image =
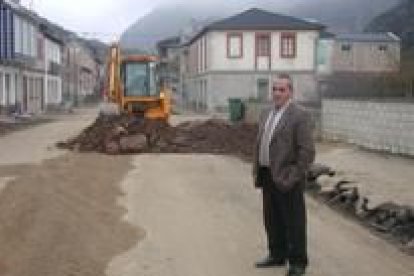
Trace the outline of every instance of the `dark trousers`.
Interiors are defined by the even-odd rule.
[[[289,261],[290,265],[308,266],[307,247],[306,222],[306,212],[304,196],[304,185],[298,185],[290,191],[286,193],[281,192],[275,187],[269,168],[261,168],[259,172],[263,183],[263,205],[264,223],[268,240],[269,253],[274,257],[285,259]]]

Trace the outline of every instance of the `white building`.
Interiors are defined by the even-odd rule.
[[[50,104],[57,105],[61,103],[61,90],[60,69],[61,51],[58,40],[52,35],[44,32],[47,27],[37,15],[27,10],[16,2],[8,1],[6,2],[0,1],[0,112],[5,113],[17,112],[26,113],[40,113],[45,111]]]
[[[42,109],[42,78],[43,76],[41,71],[42,65],[38,58],[39,51],[38,42],[39,36],[38,25],[34,16],[24,10],[19,5],[9,1],[10,2],[0,2],[0,16],[1,20],[0,29],[0,105],[2,108],[1,112],[6,113],[16,111],[34,113]]]
[[[318,101],[316,75],[316,50],[320,32],[324,26],[292,17],[273,13],[258,9],[251,9],[242,13],[207,26],[192,39],[188,42],[188,54],[187,58],[188,76],[185,81],[187,100],[195,107],[200,110],[226,110],[228,105],[228,99],[233,97],[245,99],[252,98],[267,101],[271,91],[271,79],[280,72],[288,73],[293,77],[296,99],[305,102]]]

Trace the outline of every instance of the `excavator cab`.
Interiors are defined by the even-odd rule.
[[[107,100],[108,102],[116,105],[117,110],[121,113],[127,113],[132,116],[168,121],[170,113],[170,93],[167,88],[161,85],[159,78],[158,67],[158,61],[157,57],[149,55],[132,55],[121,57],[119,46],[113,45],[110,50],[110,55],[107,72],[108,86],[109,88]]]

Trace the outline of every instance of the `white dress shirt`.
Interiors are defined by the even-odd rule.
[[[271,166],[270,165],[270,161],[269,150],[270,145],[273,135],[274,131],[278,125],[284,113],[288,107],[290,103],[290,101],[289,101],[281,108],[272,110],[269,114],[268,118],[266,122],[265,126],[261,139],[260,149],[259,156],[259,162],[260,166],[267,167]]]

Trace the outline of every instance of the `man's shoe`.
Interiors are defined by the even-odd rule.
[[[279,266],[285,266],[286,264],[286,260],[281,258],[277,258],[270,256],[269,256],[255,263],[255,267],[258,268],[263,268]]]
[[[306,269],[305,267],[299,266],[291,266],[288,271],[287,276],[301,276],[305,275]]]

